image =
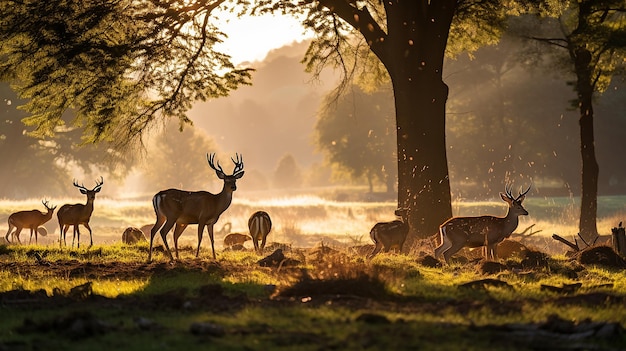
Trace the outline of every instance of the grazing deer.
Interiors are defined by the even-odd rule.
[[[440,227],[441,244],[435,249],[435,257],[438,258],[442,253],[447,264],[451,256],[458,252],[461,248],[466,247],[474,248],[483,246],[485,247],[484,256],[487,259],[497,259],[496,248],[498,244],[511,235],[518,225],[518,216],[523,215],[528,215],[527,210],[521,205],[530,189],[530,185],[526,191],[522,192],[515,198],[511,193],[510,186],[505,186],[505,193],[500,193],[500,197],[508,204],[508,210],[505,217],[486,216],[472,217],[454,217],[443,223]]]
[[[370,237],[375,244],[375,248],[368,256],[369,260],[377,254],[384,248],[384,252],[388,252],[392,249],[396,249],[401,252],[409,230],[408,219],[408,209],[397,209],[394,214],[402,219],[397,219],[390,222],[381,222],[374,225],[370,232]]]
[[[122,241],[123,243],[128,245],[132,245],[136,244],[140,242],[146,242],[147,240],[144,233],[140,229],[133,227],[130,227],[126,228],[122,235]]]
[[[230,233],[224,237],[223,243],[225,247],[232,247],[236,245],[243,245],[246,241],[251,240],[251,237],[245,234],[237,233]]]
[[[42,203],[48,211],[45,214],[38,210],[22,211],[11,214],[8,219],[8,224],[9,228],[5,237],[6,242],[10,242],[9,237],[14,227],[16,229],[12,236],[17,239],[18,243],[21,243],[19,236],[23,228],[30,228],[30,235],[29,244],[31,243],[34,232],[35,236],[35,242],[37,242],[38,227],[49,221],[51,219],[56,206],[49,207],[48,201],[42,200]]]
[[[90,243],[89,248],[93,245],[92,232],[89,223],[94,207],[94,202],[96,195],[100,191],[103,184],[103,179],[101,176],[100,181],[96,180],[96,186],[90,190],[84,187],[84,185],[80,185],[74,180],[73,185],[79,189],[81,193],[87,196],[87,200],[86,204],[66,204],[61,207],[57,213],[60,230],[60,246],[66,245],[66,234],[70,226],[74,226],[73,231],[72,246],[73,248],[75,239],[77,239],[77,247],[80,247],[80,236],[79,225],[83,225],[89,231],[90,237]]]
[[[217,161],[217,169],[214,164],[214,154],[207,154],[207,160],[209,165],[224,182],[222,191],[218,194],[214,194],[204,191],[198,191],[194,192],[175,189],[168,189],[155,194],[152,201],[156,216],[156,222],[150,232],[150,248],[148,258],[149,263],[151,259],[153,242],[156,232],[160,230],[161,237],[171,261],[174,260],[167,243],[166,236],[175,224],[174,235],[174,244],[176,257],[178,260],[178,238],[189,224],[198,224],[198,244],[195,257],[198,257],[204,229],[206,225],[210,237],[213,257],[216,258],[214,247],[214,225],[225,210],[230,206],[233,193],[236,189],[236,180],[244,175],[242,158],[237,154],[235,159],[230,158],[235,165],[232,175],[226,175]]]
[[[248,224],[250,235],[252,238],[253,244],[257,253],[262,253],[266,243],[266,239],[272,227],[272,223],[270,217],[268,213],[264,211],[258,211],[253,213],[249,219]],[[261,242],[259,246],[259,241]]]

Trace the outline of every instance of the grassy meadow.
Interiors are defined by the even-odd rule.
[[[427,242],[405,254],[380,254],[371,260],[352,247],[370,243],[368,232],[374,222],[393,219],[394,202],[333,202],[320,195],[300,195],[287,198],[264,199],[236,197],[215,228],[219,230],[225,221],[232,223],[232,232],[246,232],[248,215],[261,208],[271,214],[274,226],[268,241],[283,243],[285,257],[266,265],[253,250],[231,251],[222,249],[222,236],[216,236],[217,260],[212,260],[206,236],[199,259],[194,258],[195,228],[188,228],[182,238],[181,260],[169,264],[163,250],[156,250],[152,263],[146,263],[148,244],[126,245],[120,243],[121,233],[127,226],[139,227],[154,221],[150,200],[122,200],[96,198],[92,224],[95,245],[88,249],[83,235],[81,249],[58,247],[58,230],[52,226],[38,245],[0,245],[0,350],[108,350],[115,348],[126,350],[456,350],[621,350],[626,343],[626,269],[582,262],[579,257],[565,257],[565,247],[549,238],[554,232],[568,238],[577,231],[576,202],[569,198],[546,199],[528,198],[525,204],[531,215],[521,220],[520,229],[535,223],[534,256],[508,258],[496,264],[479,260],[456,260],[446,267],[429,260],[432,248]],[[600,198],[598,229],[604,235],[626,215],[626,197]],[[507,210],[500,200],[480,202],[454,202],[455,215],[504,214]],[[38,199],[26,201],[0,201],[1,224],[12,211],[42,207]],[[22,232],[21,241],[28,243],[28,232]],[[63,204],[65,200],[49,199],[52,204]]]

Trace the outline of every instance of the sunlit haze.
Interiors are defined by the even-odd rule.
[[[219,44],[218,48],[232,57],[233,63],[238,64],[249,62],[261,61],[265,58],[269,51],[291,44],[294,42],[299,42],[311,37],[311,35],[306,35],[300,21],[292,17],[285,15],[265,15],[263,16],[225,19],[218,27],[228,36],[223,43]]]

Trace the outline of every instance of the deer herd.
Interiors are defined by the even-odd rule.
[[[238,154],[231,159],[234,165],[233,173],[229,175],[224,172],[219,162],[215,162],[215,154],[206,154],[208,165],[223,182],[222,191],[216,194],[205,191],[190,191],[171,188],[159,192],[153,196],[152,201],[156,219],[150,230],[148,262],[151,262],[155,238],[158,231],[170,261],[175,261],[168,244],[167,235],[173,229],[173,241],[176,260],[179,260],[178,243],[180,237],[188,225],[193,224],[197,225],[197,245],[194,257],[199,257],[205,226],[209,235],[213,259],[215,259],[214,226],[221,216],[229,207],[232,201],[233,193],[237,188],[236,181],[244,175],[244,166],[242,157]],[[444,261],[449,264],[451,257],[463,248],[483,248],[483,257],[488,260],[497,260],[497,245],[510,236],[518,226],[518,216],[528,215],[528,211],[522,205],[530,187],[514,196],[511,192],[511,185],[506,185],[504,193],[500,193],[500,197],[509,206],[506,215],[501,217],[487,215],[471,217],[452,217],[439,226],[439,244],[434,250],[435,259],[443,256]],[[84,226],[89,232],[90,237],[89,248],[93,245],[92,231],[89,222],[94,209],[96,194],[100,192],[104,183],[102,176],[91,190],[73,180],[73,186],[86,196],[86,203],[65,204],[56,211],[60,233],[59,238],[59,246],[67,246],[66,234],[70,226],[73,226],[72,246],[80,247],[80,234],[79,225]],[[410,229],[409,222],[410,211],[404,207],[395,210],[396,220],[376,223],[369,233],[375,248],[366,257],[371,259],[380,252],[402,251]],[[30,245],[34,234],[36,245],[39,234],[46,235],[46,230],[42,226],[51,219],[56,208],[43,199],[45,213],[38,210],[20,211],[11,214],[8,218],[8,230],[5,236],[5,241],[21,244],[20,233],[25,228],[30,229]],[[224,247],[242,246],[247,241],[252,240],[255,252],[263,253],[268,235],[272,228],[272,220],[266,211],[256,211],[250,217],[248,223],[249,234],[231,233],[224,236]],[[124,243],[135,243],[142,240],[127,237],[131,234],[124,231],[123,239]]]

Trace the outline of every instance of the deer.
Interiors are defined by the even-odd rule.
[[[30,228],[30,234],[29,245],[32,242],[33,232],[35,236],[35,242],[37,245],[38,229],[39,227],[51,219],[56,206],[49,206],[48,201],[42,199],[42,203],[48,212],[44,213],[38,210],[22,211],[16,212],[10,215],[8,219],[8,224],[9,228],[4,239],[9,243],[9,235],[13,234],[12,236],[17,239],[18,243],[21,244],[19,236],[23,228]],[[13,233],[13,228],[17,229]]]
[[[449,264],[450,257],[464,247],[474,248],[479,247],[484,247],[483,254],[486,260],[494,260],[497,258],[496,249],[497,245],[505,239],[509,237],[518,226],[519,216],[524,215],[528,215],[528,211],[522,205],[526,195],[530,190],[530,186],[523,192],[519,192],[516,198],[511,193],[511,185],[505,185],[505,193],[500,193],[500,198],[508,204],[508,209],[505,217],[488,216],[490,215],[474,217],[452,217],[440,225],[439,231],[441,242],[434,252],[436,259],[442,254],[446,263]]]
[[[375,245],[374,250],[367,256],[370,260],[384,248],[384,253],[396,248],[400,253],[401,252],[409,230],[408,217],[408,209],[403,208],[395,210],[395,215],[401,218],[388,222],[379,222],[373,226],[370,232],[370,237]]]
[[[90,244],[88,248],[92,248],[93,244],[92,231],[89,225],[89,223],[94,207],[94,202],[96,194],[100,192],[103,184],[103,178],[100,176],[100,180],[96,180],[96,186],[92,189],[87,189],[83,184],[79,185],[76,180],[73,181],[73,185],[80,190],[81,194],[86,195],[87,199],[86,204],[65,204],[58,210],[57,214],[60,230],[60,246],[66,246],[66,234],[70,226],[73,226],[73,231],[72,246],[73,248],[75,239],[77,240],[77,247],[80,248],[80,234],[79,225],[83,225],[89,232],[90,236]]]
[[[266,244],[266,239],[272,227],[272,223],[270,217],[268,213],[264,211],[257,211],[250,216],[248,223],[249,232],[252,239],[255,250],[258,253],[262,253]],[[259,245],[259,240],[261,242]]]
[[[196,259],[199,255],[205,225],[209,234],[213,259],[216,259],[214,244],[214,226],[220,216],[231,204],[233,193],[237,188],[236,181],[244,175],[244,166],[242,156],[236,153],[236,159],[230,158],[235,166],[232,175],[226,175],[217,160],[217,168],[214,162],[215,153],[206,156],[209,165],[216,173],[217,177],[223,180],[223,187],[220,193],[216,194],[205,191],[190,191],[175,189],[169,189],[161,191],[154,195],[152,201],[156,217],[156,222],[150,232],[150,249],[148,255],[148,262],[151,262],[154,237],[156,232],[160,230],[162,240],[171,261],[175,261],[166,240],[167,233],[175,226],[173,236],[176,259],[179,259],[178,248],[178,239],[189,224],[198,224],[198,244],[196,252]]]

